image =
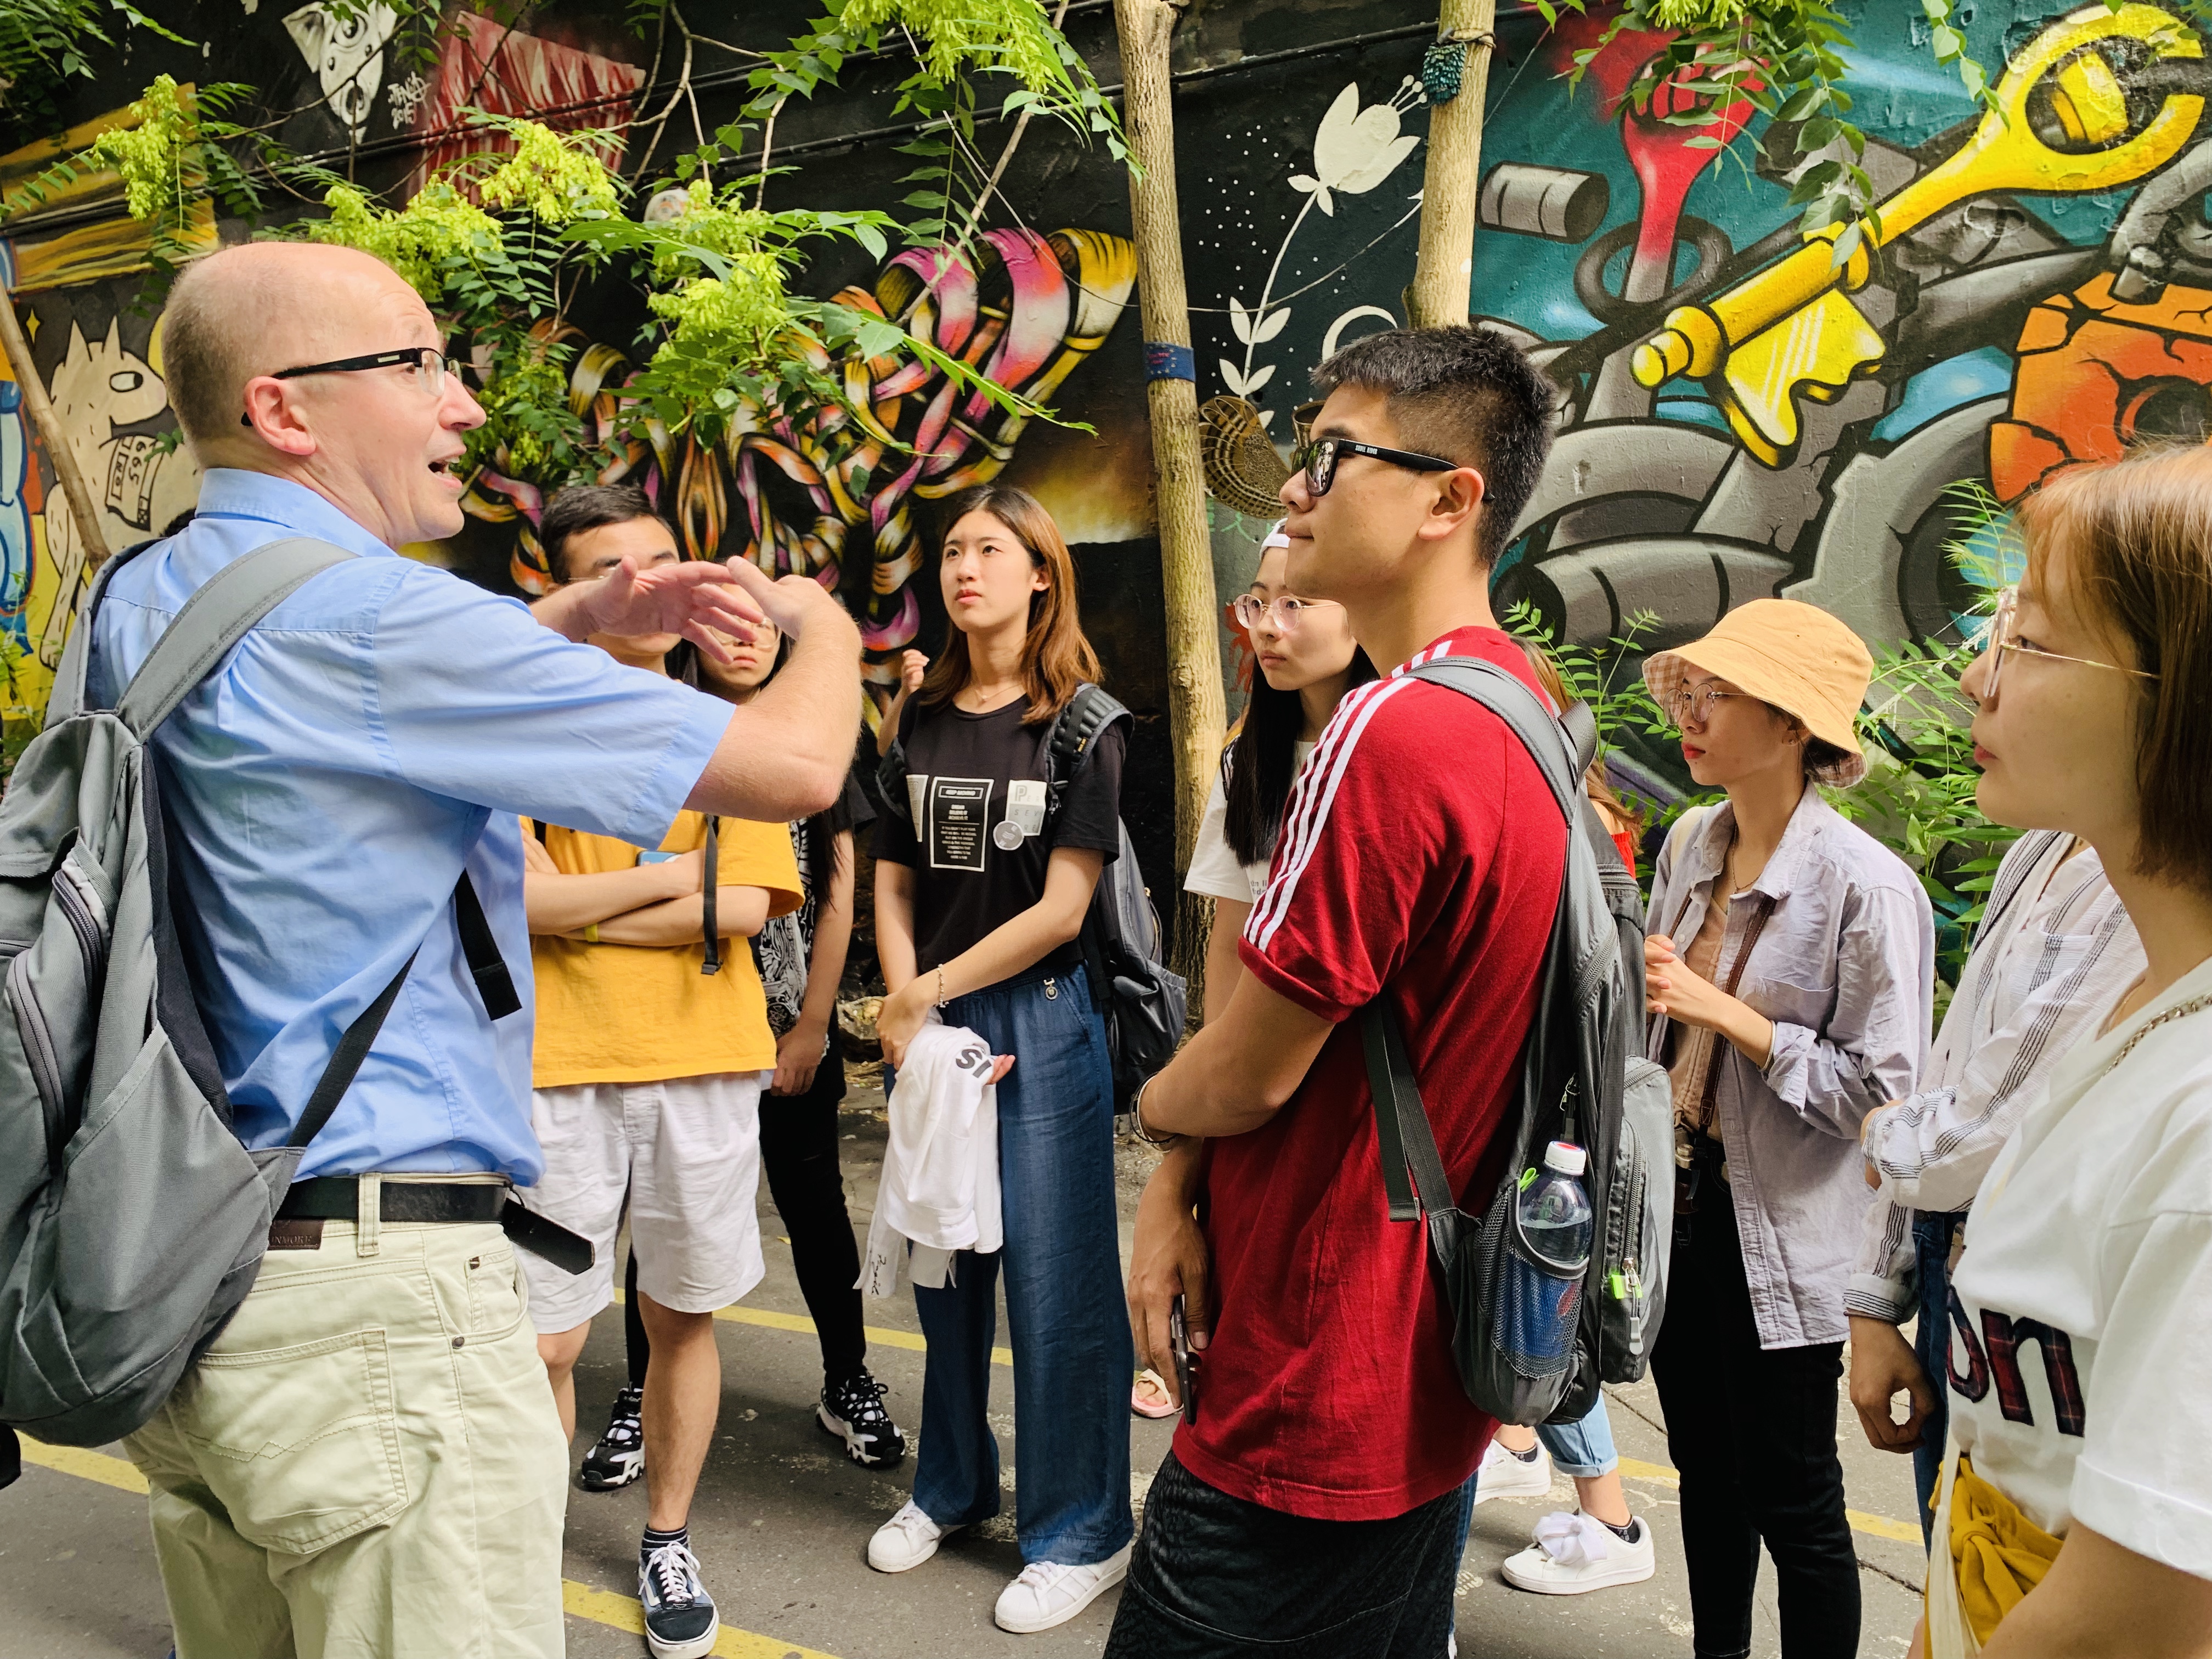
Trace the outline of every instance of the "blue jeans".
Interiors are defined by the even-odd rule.
[[[1079,1565],[1104,1561],[1132,1540],[1127,1400],[1134,1359],[1120,1269],[1114,1166],[1112,1079],[1104,1033],[1080,966],[1066,970],[1030,969],[991,988],[952,1000],[943,1012],[947,1024],[967,1027],[1017,1064],[997,1087],[1004,1249],[994,1254],[958,1253],[947,1285],[915,1291],[921,1324],[928,1345],[914,1500],[939,1526],[969,1525],[996,1516],[1001,1504],[998,1445],[987,1416],[996,1320],[994,1288],[1003,1262],[1014,1374],[1017,1442],[1024,1449],[1017,1491],[1018,1542],[1024,1561]]]
[[[1605,1400],[1601,1391],[1590,1411],[1577,1422],[1564,1425],[1540,1424],[1535,1432],[1558,1472],[1575,1479],[1593,1479],[1615,1470],[1619,1461],[1611,1431]]]
[[[1924,1420],[1922,1439],[1913,1452],[1915,1480],[1923,1541],[1932,1549],[1933,1514],[1929,1504],[1939,1481],[1948,1425],[1948,1256],[1954,1229],[1965,1219],[1965,1212],[1916,1214],[1913,1233],[1917,1255],[1919,1309],[1915,1342],[1916,1356],[1932,1388],[1936,1404]]]

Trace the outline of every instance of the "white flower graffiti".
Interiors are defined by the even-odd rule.
[[[1289,181],[1293,188],[1309,195],[1325,215],[1334,216],[1333,191],[1362,195],[1379,185],[1419,142],[1418,135],[1400,135],[1401,112],[1395,102],[1359,107],[1357,83],[1346,85],[1325,115],[1314,139],[1316,175],[1294,174]]]
[[[1275,364],[1253,365],[1255,350],[1280,334],[1292,314],[1289,305],[1270,307],[1271,296],[1290,246],[1310,213],[1317,206],[1326,216],[1334,216],[1337,195],[1363,195],[1379,186],[1420,142],[1419,134],[1401,132],[1403,113],[1423,100],[1419,83],[1409,76],[1389,100],[1362,107],[1357,82],[1345,86],[1322,118],[1314,139],[1314,173],[1292,174],[1287,182],[1307,198],[1284,236],[1255,304],[1249,307],[1235,295],[1229,298],[1230,326],[1245,349],[1241,364],[1224,356],[1217,363],[1225,386],[1232,395],[1250,398],[1264,388],[1274,376]],[[1258,413],[1263,427],[1271,422],[1273,410]]]

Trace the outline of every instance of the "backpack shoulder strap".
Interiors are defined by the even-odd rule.
[[[1579,744],[1580,738],[1565,728],[1531,690],[1511,672],[1484,659],[1454,655],[1404,670],[1407,676],[1449,688],[1483,705],[1506,723],[1535,761],[1564,816],[1571,823],[1581,822],[1577,804],[1584,766],[1574,768],[1569,744]],[[1594,750],[1595,724],[1589,729]]]
[[[45,723],[56,725],[83,710],[95,619],[111,579],[124,566],[162,538],[155,538],[140,542],[104,560],[79,608],[52,683]]]
[[[417,947],[375,999],[343,1032],[286,1144],[289,1148],[305,1148],[330,1121],[357,1073],[420,953]],[[463,871],[453,895],[457,928],[467,963],[489,1018],[495,1021],[520,1010],[521,1003],[470,876]]]
[[[198,589],[170,623],[118,699],[117,713],[143,742],[264,615],[321,570],[356,556],[345,549],[310,538],[290,538],[268,544],[231,562]]]
[[[1133,718],[1127,708],[1102,687],[1085,681],[1052,722],[1045,747],[1047,758],[1048,819],[1056,817],[1067,784],[1082,771],[1095,750],[1096,740],[1117,720]]]
[[[906,781],[910,770],[905,745],[919,717],[919,703],[910,696],[902,706],[891,743],[878,760],[876,775],[878,792],[886,812],[902,823],[910,823],[912,816]]]
[[[1437,1215],[1454,1207],[1455,1202],[1396,1018],[1385,997],[1378,994],[1361,1013],[1363,1046],[1374,1109],[1381,1165],[1391,1221],[1416,1220],[1423,1210]]]

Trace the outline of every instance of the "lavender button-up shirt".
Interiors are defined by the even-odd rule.
[[[1760,878],[1732,900],[1718,961],[1733,965],[1760,894],[1774,899],[1772,914],[1753,946],[1735,994],[1775,1024],[1771,1055],[1761,1069],[1723,1040],[1715,1045],[1717,1117],[1760,1345],[1770,1349],[1842,1340],[1848,1333],[1844,1302],[1869,1199],[1856,1137],[1869,1111],[1911,1092],[1929,1047],[1935,949],[1931,906],[1914,874],[1899,859],[1833,811],[1809,785]],[[1703,924],[1733,840],[1734,807],[1725,802],[1682,823],[1668,839],[1656,868],[1648,926],[1686,947]],[[1657,1016],[1649,1025],[1648,1055],[1664,1065],[1672,1022]]]

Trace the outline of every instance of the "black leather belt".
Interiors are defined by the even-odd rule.
[[[378,1215],[385,1223],[498,1223],[510,1199],[505,1184],[410,1182],[381,1182]],[[358,1181],[352,1177],[319,1177],[293,1183],[277,1213],[278,1219],[356,1220],[359,1214]]]

